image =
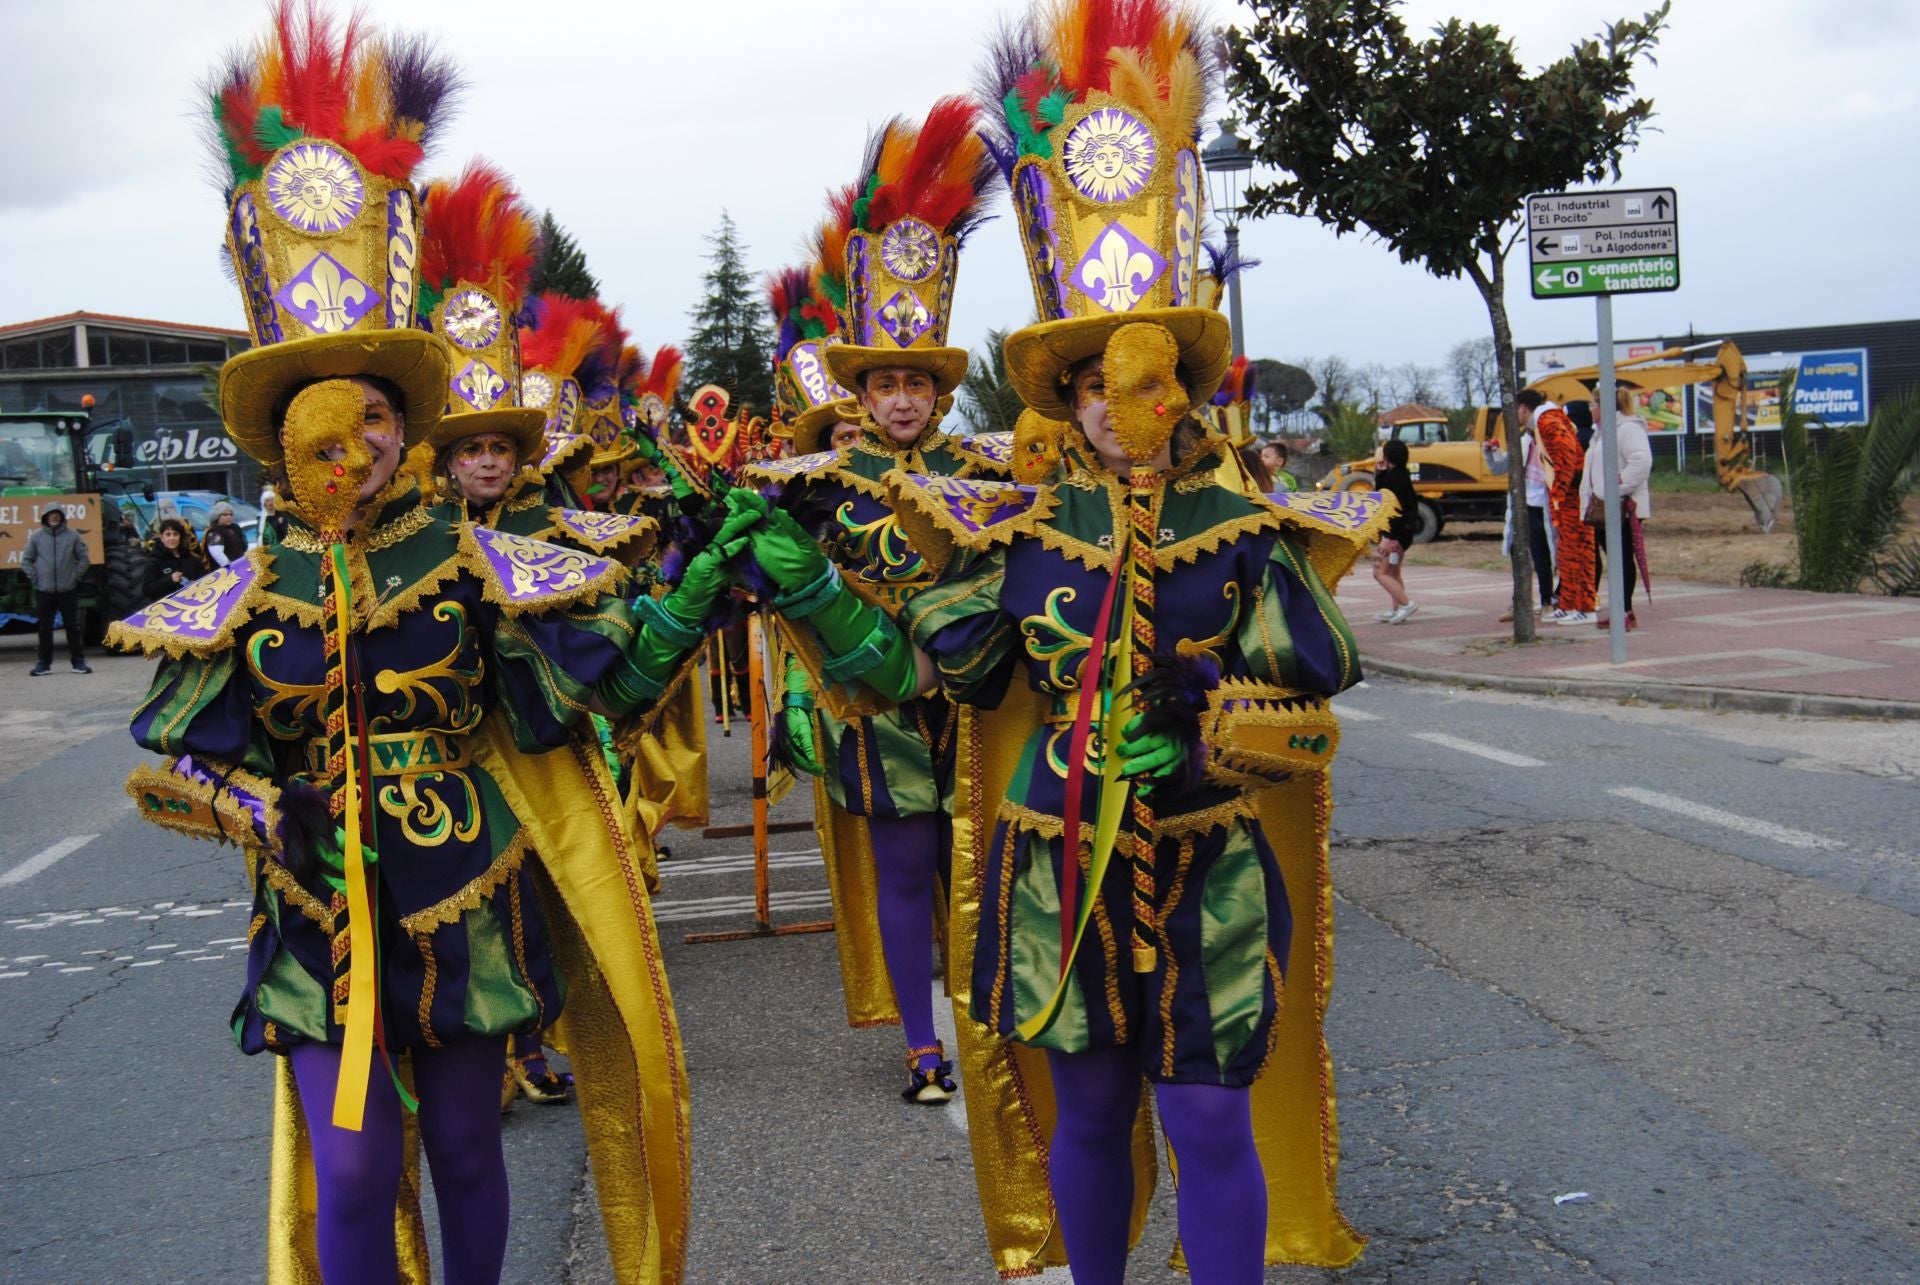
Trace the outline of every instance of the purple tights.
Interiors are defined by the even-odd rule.
[[[507,1242],[509,1197],[501,1138],[499,1102],[505,1047],[501,1038],[467,1038],[436,1049],[418,1049],[412,1055],[415,1084],[420,1100],[419,1127],[439,1209],[443,1271],[448,1285],[494,1285],[500,1278]],[[401,1104],[377,1054],[373,1063],[362,1130],[357,1133],[333,1127],[330,1119],[341,1050],[337,1046],[305,1043],[290,1054],[311,1138],[318,1197],[318,1252],[325,1281],[373,1285],[398,1279],[394,1222],[402,1161]]]
[[[868,829],[876,863],[879,929],[887,968],[909,1048],[927,1047],[937,1041],[932,1014],[932,944],[936,865],[939,859],[938,816],[929,815],[904,818],[868,818]],[[940,1058],[928,1053],[917,1060],[922,1069],[931,1068]]]
[[[1048,1051],[1058,1111],[1050,1154],[1051,1185],[1076,1285],[1116,1285],[1124,1281],[1133,1186],[1132,1133],[1141,1082],[1135,1050],[1123,1046],[1070,1054]],[[1193,1084],[1160,1084],[1154,1092],[1161,1120],[1179,1164],[1177,1218],[1181,1241],[1195,1285],[1259,1285],[1264,1273],[1267,1200],[1264,1178],[1252,1134],[1249,1089]]]

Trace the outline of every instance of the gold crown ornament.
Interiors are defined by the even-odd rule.
[[[524,305],[539,249],[538,221],[503,172],[482,161],[473,161],[457,179],[427,183],[420,193],[424,222],[418,307],[426,328],[446,338],[451,358],[445,413],[431,438],[436,453],[471,436],[494,432],[514,441],[520,464],[535,464],[544,453],[543,433],[547,411],[521,405],[522,355],[517,317]]]
[[[426,439],[442,414],[449,356],[441,339],[418,328],[419,209],[411,178],[457,80],[452,65],[418,41],[386,40],[352,17],[340,28],[315,4],[280,0],[269,35],[220,64],[207,86],[212,140],[228,200],[226,240],[255,346],[226,362],[220,377],[220,412],[236,445],[264,464],[283,459],[275,417],[296,388],[316,380],[370,376],[391,381],[405,398],[405,443],[410,447]]]
[[[853,394],[836,382],[826,364],[826,349],[842,341],[844,329],[839,313],[820,284],[823,275],[814,267],[790,267],[775,274],[768,283],[769,302],[776,328],[774,372],[775,412],[773,435],[789,439],[796,454],[810,454],[822,448],[824,438],[841,419],[842,410],[854,406]]]
[[[857,389],[865,372],[891,366],[928,371],[941,395],[952,392],[966,375],[968,351],[945,346],[962,242],[982,220],[983,198],[995,168],[976,132],[979,109],[964,97],[936,101],[924,123],[916,128],[899,119],[888,122],[870,141],[861,178],[832,197],[821,262],[843,264],[842,275],[822,274],[821,286],[845,321],[849,342],[827,346],[823,353],[829,376],[847,389]]]
[[[1009,336],[1004,349],[1010,378],[1028,406],[1053,419],[1071,419],[1066,383],[1076,362],[1105,352],[1109,337],[1128,323],[1151,322],[1172,334],[1180,379],[1197,405],[1212,397],[1231,360],[1229,322],[1209,304],[1200,268],[1204,183],[1197,141],[1202,112],[1219,72],[1203,26],[1185,6],[1127,0],[1062,0],[1003,30],[990,52],[982,92],[995,112],[984,137],[1010,189],[1040,321]]]

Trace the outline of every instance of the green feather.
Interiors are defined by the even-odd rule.
[[[254,132],[256,141],[267,150],[276,150],[294,142],[303,137],[302,131],[286,123],[281,108],[275,104],[264,108],[260,111]]]
[[[852,207],[852,216],[855,227],[868,231],[878,230],[868,227],[866,222],[872,199],[881,185],[880,175],[876,172],[868,181],[865,193],[855,201]]]
[[[1057,126],[1063,121],[1065,111],[1072,101],[1071,92],[1064,88],[1059,88],[1042,98],[1037,105],[1037,114],[1041,122],[1050,127]]]
[[[422,280],[417,284],[418,300],[418,314],[423,322],[430,317],[433,311],[440,303],[445,294],[443,289]]]
[[[251,163],[239,146],[220,95],[216,93],[212,97],[212,114],[217,126],[220,139],[228,161],[228,166],[234,185],[257,179],[262,170]]]

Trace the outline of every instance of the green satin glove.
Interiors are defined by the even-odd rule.
[[[676,499],[685,499],[696,494],[695,490],[683,475],[671,457],[661,450],[655,440],[647,433],[634,433],[631,438],[640,457],[659,467],[666,476]]]
[[[750,538],[753,555],[767,576],[783,593],[791,593],[816,583],[827,571],[828,559],[818,542],[803,529],[791,514],[781,509],[769,509],[764,522],[752,530]]]
[[[1163,732],[1141,733],[1143,718],[1137,715],[1126,725],[1118,750],[1121,760],[1121,774],[1124,778],[1157,781],[1177,775],[1183,769],[1188,751],[1187,746],[1175,735]]]
[[[679,586],[663,600],[662,605],[683,621],[698,622],[705,618],[714,603],[732,582],[726,564],[748,545],[747,531],[762,515],[750,505],[735,504],[733,497],[752,493],[735,490],[728,493],[728,515],[709,544],[689,561]]]
[[[787,757],[795,768],[813,777],[824,776],[826,769],[820,762],[814,732],[814,702],[805,672],[798,664],[789,662],[786,675],[786,686],[782,717],[787,741]]]

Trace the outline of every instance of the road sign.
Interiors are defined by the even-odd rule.
[[[1595,192],[1540,193],[1527,198],[1529,262],[1532,297],[1549,298],[1672,291],[1680,287],[1677,220],[1677,193],[1671,188]]]

